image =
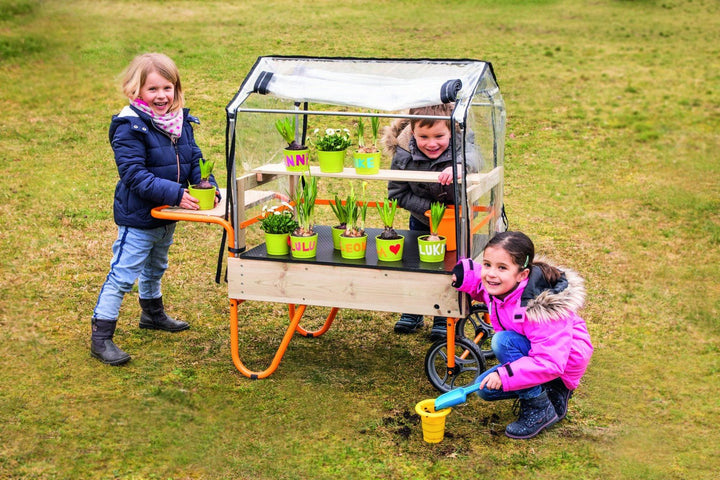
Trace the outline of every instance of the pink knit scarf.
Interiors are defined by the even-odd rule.
[[[132,105],[150,116],[153,121],[159,128],[172,136],[172,137],[179,138],[182,132],[183,116],[183,111],[179,108],[175,113],[169,112],[160,116],[155,113],[148,104],[141,99],[138,98],[131,102]]]

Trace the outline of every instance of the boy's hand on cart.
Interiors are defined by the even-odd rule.
[[[187,189],[185,189],[181,200],[179,206],[180,208],[192,210],[199,210],[199,200],[189,194]],[[217,196],[216,199],[217,202]]]
[[[448,166],[438,175],[438,182],[443,185],[448,185],[452,184],[453,180],[452,173],[452,166]],[[457,164],[458,174],[459,178],[462,174],[462,165]]]
[[[497,372],[492,372],[483,379],[480,384],[480,389],[486,388],[493,390],[498,390],[502,389],[502,382],[500,377]]]

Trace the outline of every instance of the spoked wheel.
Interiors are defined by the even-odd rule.
[[[486,359],[494,359],[494,354],[490,348],[491,341],[494,331],[491,325],[485,321],[488,310],[485,304],[476,304],[471,307],[471,313],[464,319],[457,320],[457,331],[477,344],[478,347]]]
[[[452,369],[448,369],[448,353],[446,340],[441,340],[434,343],[426,354],[425,363],[425,372],[431,384],[439,391],[446,392],[458,387],[471,385],[487,367],[485,357],[475,343],[465,338],[460,337],[455,339],[455,349],[454,353],[455,364]]]

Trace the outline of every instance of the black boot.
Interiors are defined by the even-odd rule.
[[[544,429],[556,423],[559,419],[552,404],[548,398],[547,394],[544,390],[543,393],[537,397],[530,399],[520,399],[520,414],[518,420],[508,425],[505,432],[508,437],[516,439],[528,439],[534,437]]]
[[[128,354],[117,347],[112,340],[116,326],[116,321],[102,320],[93,318],[91,323],[92,327],[91,340],[91,355],[105,363],[114,366],[120,365],[127,362],[132,358]]]
[[[442,317],[436,316],[433,321],[433,325],[430,334],[430,340],[434,342],[435,341],[440,340],[446,338],[447,334],[447,317]]]
[[[400,319],[396,323],[394,327],[395,333],[406,334],[412,333],[424,326],[423,316],[416,314],[402,313]]]
[[[545,384],[545,389],[558,417],[558,420],[562,420],[567,415],[568,401],[572,396],[573,390],[568,389],[564,384],[560,378],[554,380]]]
[[[142,312],[139,323],[139,327],[145,329],[161,330],[171,332],[177,332],[185,330],[189,328],[189,324],[185,322],[176,320],[172,318],[165,313],[163,304],[162,297],[155,299],[139,299]]]

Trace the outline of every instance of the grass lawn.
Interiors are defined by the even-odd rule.
[[[720,3],[710,0],[488,1],[218,1],[0,0],[0,229],[0,479],[246,479],[367,478],[712,479],[720,468],[720,321]],[[343,310],[330,331],[319,339],[294,339],[277,372],[265,381],[250,381],[235,370],[230,357],[227,288],[212,281],[221,232],[214,226],[179,224],[163,289],[171,313],[193,324],[189,331],[173,335],[138,330],[136,292],[123,303],[116,342],[134,358],[126,367],[109,368],[89,357],[89,319],[108,267],[116,229],[112,217],[112,193],[118,177],[106,135],[110,117],[124,106],[117,77],[133,56],[146,51],[167,52],[180,66],[187,104],[202,121],[195,134],[207,158],[225,158],[225,108],[258,55],[288,55],[475,58],[492,62],[508,109],[505,191],[510,227],[528,232],[540,252],[580,272],[586,279],[589,303],[583,311],[596,347],[590,368],[570,404],[569,418],[533,440],[513,441],[503,435],[504,426],[514,419],[508,401],[489,405],[474,398],[448,416],[445,441],[435,445],[424,443],[413,405],[436,394],[423,373],[427,335],[392,335],[395,314]],[[242,306],[241,355],[251,367],[266,368],[287,324],[282,305]],[[304,326],[320,325],[326,309],[310,308]]]

